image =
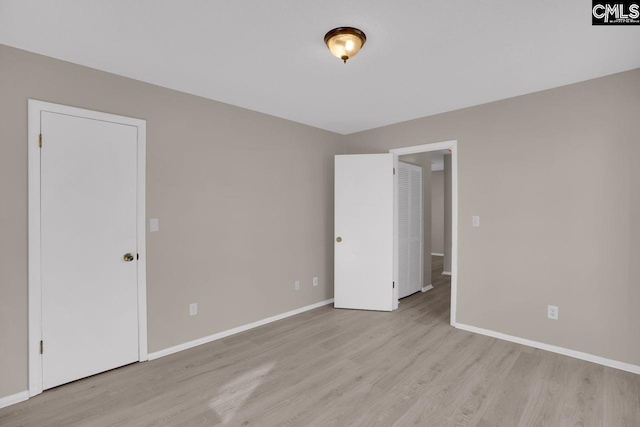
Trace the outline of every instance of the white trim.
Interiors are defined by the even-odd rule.
[[[392,310],[397,310],[399,305],[399,241],[398,237],[399,221],[399,193],[398,189],[399,181],[399,173],[396,172],[399,170],[399,156],[393,152],[393,167],[394,169],[393,182],[393,257],[392,262],[393,266],[392,279],[393,283],[392,302]]]
[[[450,324],[455,326],[457,313],[457,295],[458,249],[458,159],[457,140],[450,140],[441,142],[425,144],[414,146],[392,149],[388,151],[396,157],[402,155],[434,151],[446,149],[450,149],[451,153],[452,190],[452,239],[451,262],[451,299]],[[394,262],[394,280],[397,280],[397,263]],[[397,225],[394,223],[394,243],[397,239]],[[397,257],[398,247],[394,244],[394,261]],[[397,193],[397,179],[396,181],[394,194]],[[397,206],[397,200],[393,202]]]
[[[426,287],[422,287],[421,293],[422,292],[426,292],[432,289],[433,289],[433,285],[431,284],[427,285]]]
[[[543,343],[505,334],[491,330],[481,328],[464,324],[457,324],[453,326],[459,329],[488,336],[495,338],[520,344],[579,359],[633,373],[640,374],[640,366],[631,364],[602,357],[553,345]]]
[[[137,166],[137,248],[138,254],[137,269],[138,291],[138,327],[139,361],[148,361],[147,318],[146,273],[146,226],[147,222],[146,217],[146,120],[134,120],[138,123]]]
[[[428,152],[442,150],[446,149],[455,148],[458,140],[451,140],[445,141],[425,144],[400,148],[397,148],[389,150],[390,153],[394,153],[399,156],[418,153]]]
[[[440,274],[444,275],[448,275],[451,276],[452,274],[452,273],[448,271],[444,271]]]
[[[149,353],[148,359],[153,360],[194,347],[217,340],[264,325],[280,320],[308,311],[333,303],[335,299],[331,298],[317,303],[306,306],[277,315],[273,316],[247,324],[211,335],[181,344],[155,352]]]
[[[40,230],[40,151],[39,147],[40,121],[40,109],[34,101],[28,100],[28,107],[28,335],[28,377],[29,395],[33,396],[42,392],[42,384],[41,359],[39,352],[39,342],[41,338],[41,309]]]
[[[146,195],[145,179],[146,149],[146,120],[137,119],[30,99],[28,103],[28,271],[28,372],[29,397],[43,392],[41,355],[38,348],[42,337],[41,320],[41,303],[40,212],[40,157],[39,138],[41,126],[41,112],[45,111],[135,126],[138,130],[137,137],[137,238],[139,259],[137,263],[138,305],[139,361],[147,361],[146,253],[146,215],[145,211]],[[43,142],[46,144],[46,134]]]
[[[431,253],[432,256],[437,256],[442,257],[445,255],[442,253]]]
[[[4,408],[8,406],[22,402],[28,400],[29,396],[29,392],[30,391],[26,390],[15,394],[0,398],[0,409]]]

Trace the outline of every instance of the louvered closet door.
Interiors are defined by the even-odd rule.
[[[422,286],[422,171],[421,167],[399,161],[398,166],[398,244],[399,248],[398,261],[398,290],[399,298],[405,297],[421,290]]]

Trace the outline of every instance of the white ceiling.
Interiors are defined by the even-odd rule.
[[[179,0],[0,0],[0,43],[311,125],[345,134],[528,93],[640,67],[640,27],[591,26],[591,3],[584,0],[471,0],[445,1],[423,0],[334,0],[312,1],[290,0]],[[345,64],[331,55],[322,42],[325,33],[336,26],[355,26],[366,32],[367,42],[360,54]]]

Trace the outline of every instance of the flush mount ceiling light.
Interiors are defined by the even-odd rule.
[[[333,55],[343,60],[346,65],[347,60],[355,56],[366,42],[366,35],[361,30],[350,27],[341,27],[330,30],[325,36],[324,39],[325,43]]]

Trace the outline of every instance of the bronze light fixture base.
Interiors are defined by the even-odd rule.
[[[366,41],[366,35],[359,29],[351,27],[337,27],[326,33],[323,40],[333,55],[341,59],[346,64],[347,60],[355,56],[364,45]]]

